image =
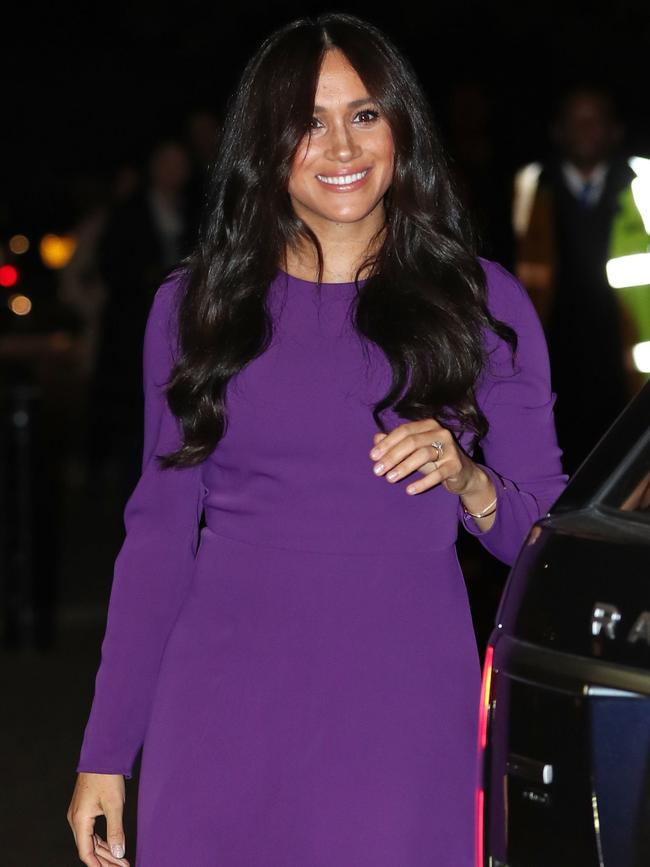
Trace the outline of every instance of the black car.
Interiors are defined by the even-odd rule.
[[[577,471],[547,516],[534,525],[509,576],[486,653],[481,704],[477,812],[477,866],[484,867],[649,867],[650,863],[650,381],[635,397]]]

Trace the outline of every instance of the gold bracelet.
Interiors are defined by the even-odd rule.
[[[498,496],[489,504],[482,510],[476,513],[471,512],[463,505],[464,512],[474,518],[481,518],[486,517],[492,514],[496,511],[496,505],[498,500]],[[493,511],[487,511],[491,509]]]

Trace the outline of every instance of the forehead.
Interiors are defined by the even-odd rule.
[[[368,96],[367,89],[356,71],[342,52],[338,49],[329,49],[325,54],[320,68],[314,103],[325,108]]]
[[[610,114],[608,105],[606,99],[597,94],[592,94],[586,93],[575,95],[568,103],[565,110],[565,119],[570,120],[596,117],[599,119],[608,119]]]

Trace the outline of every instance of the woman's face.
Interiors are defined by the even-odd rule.
[[[330,49],[325,54],[319,76],[310,136],[306,135],[299,147],[293,162],[288,188],[294,210],[312,229],[326,221],[341,224],[383,218],[383,197],[392,182],[394,151],[391,129],[356,72],[339,49]]]

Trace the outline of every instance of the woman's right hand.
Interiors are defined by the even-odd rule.
[[[127,859],[119,856],[125,853],[125,836],[123,828],[123,811],[125,800],[125,783],[123,775],[79,772],[69,807],[66,816],[73,833],[80,860],[89,867],[106,867],[110,865],[130,866]],[[107,832],[107,842],[94,832],[95,818],[100,815],[106,816]]]

